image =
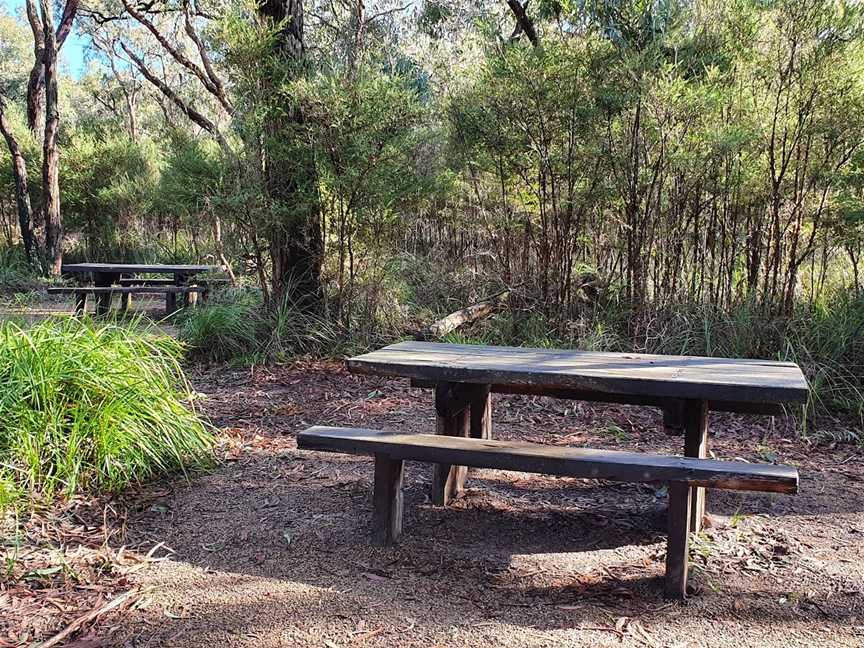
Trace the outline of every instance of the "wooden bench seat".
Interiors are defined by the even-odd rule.
[[[54,287],[48,288],[48,294],[94,294],[98,295],[111,294],[185,294],[195,292],[203,292],[207,289],[202,286],[186,286],[166,285],[162,286],[142,285],[136,285],[134,286],[106,286]]]
[[[120,295],[124,297],[121,303],[122,310],[126,312],[131,304],[131,296],[135,294],[160,294],[166,296],[166,312],[170,314],[176,310],[176,301],[177,295],[188,295],[196,293],[206,294],[208,288],[204,286],[150,285],[138,285],[134,286],[89,286],[67,287],[52,287],[47,289],[48,294],[71,294],[76,296],[75,309],[75,314],[83,314],[86,310],[88,294],[99,297],[99,303],[97,307],[97,314],[105,314],[109,310],[111,301],[114,295]]]
[[[120,286],[169,286],[176,285],[176,280],[164,278],[145,278],[127,277],[125,278],[121,278],[118,282]]]
[[[373,502],[373,538],[378,544],[389,545],[398,540],[402,527],[402,478],[404,461],[409,460],[446,465],[457,465],[626,482],[651,483],[667,483],[669,492],[668,539],[666,563],[666,595],[673,598],[685,598],[686,589],[691,486],[736,490],[795,493],[799,486],[797,469],[788,466],[667,456],[639,453],[544,445],[523,442],[468,438],[440,435],[406,434],[357,428],[313,427],[298,434],[297,445],[303,449],[375,456],[375,478]]]

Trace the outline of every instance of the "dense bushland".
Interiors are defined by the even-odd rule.
[[[858,4],[823,0],[611,2],[538,2],[518,16],[501,0],[345,3],[283,2],[290,29],[247,2],[217,2],[201,12],[191,3],[156,11],[125,4],[112,14],[78,16],[79,26],[92,42],[93,62],[83,78],[63,80],[60,172],[69,259],[226,262],[241,289],[178,322],[193,355],[210,361],[269,362],[300,353],[339,355],[398,338],[430,320],[508,286],[513,289],[507,307],[492,319],[457,334],[461,339],[588,348],[794,359],[803,365],[814,386],[813,411],[864,409],[861,340],[864,240],[864,18]],[[26,128],[27,69],[13,63],[17,45],[0,54],[8,76],[6,113],[29,165],[33,204],[40,202],[39,137]],[[0,155],[0,223],[8,245],[19,245],[13,166],[5,150]],[[5,17],[18,45],[27,43],[27,25]],[[38,239],[44,227],[37,208],[33,216]]]

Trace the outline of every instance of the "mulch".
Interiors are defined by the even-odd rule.
[[[79,498],[36,511],[23,520],[7,520],[0,590],[0,646],[44,646],[171,645],[182,634],[194,646],[194,632],[173,630],[166,626],[196,623],[189,601],[178,603],[159,590],[160,577],[184,563],[210,565],[223,547],[233,547],[228,563],[212,566],[270,578],[352,582],[362,594],[408,577],[406,564],[433,596],[453,597],[479,617],[472,631],[493,633],[507,616],[537,619],[521,631],[525,641],[553,641],[549,633],[575,614],[581,616],[580,633],[638,645],[665,645],[680,621],[674,609],[650,594],[662,570],[664,492],[642,485],[623,485],[491,471],[474,472],[467,495],[445,511],[427,505],[427,471],[416,470],[407,491],[417,535],[384,562],[362,542],[370,474],[363,458],[319,457],[297,452],[293,435],[308,425],[321,423],[421,431],[435,425],[431,392],[410,388],[405,381],[351,375],[336,363],[306,361],[284,366],[247,368],[197,367],[189,370],[204,412],[220,431],[220,467],[210,475],[146,486],[117,498]],[[858,446],[835,442],[815,444],[801,438],[794,420],[712,413],[712,452],[718,457],[796,464],[802,473],[802,493],[794,498],[722,493],[712,500],[713,524],[694,540],[694,613],[721,605],[736,622],[750,624],[791,617],[832,631],[843,625],[843,642],[854,642],[863,632],[859,553],[850,547],[864,534],[864,454]],[[571,402],[524,396],[499,396],[494,403],[495,436],[548,443],[680,453],[681,439],[664,434],[660,413],[649,408]],[[335,641],[320,633],[300,645],[396,645],[396,636],[411,646],[440,640],[421,618],[400,632],[380,621],[352,618]],[[449,558],[425,543],[437,528],[447,528],[450,542],[464,549],[452,568],[460,576],[439,591]],[[485,532],[526,558],[504,567],[494,553],[476,555],[476,542]],[[584,560],[576,567],[557,570],[531,554],[566,555],[575,541]],[[591,552],[620,554],[620,561],[592,564]],[[850,422],[827,419],[815,422],[815,430],[842,428]],[[277,561],[287,549],[297,561],[288,575]],[[286,530],[279,512],[288,507],[299,520]],[[332,555],[344,550],[358,559],[344,563]],[[224,499],[237,488],[245,492],[235,503]],[[489,586],[488,597],[474,591],[479,581]],[[261,507],[248,521],[243,515],[250,506]],[[467,634],[463,645],[483,645]],[[333,503],[322,502],[323,493],[332,493]],[[448,515],[465,522],[453,527]]]

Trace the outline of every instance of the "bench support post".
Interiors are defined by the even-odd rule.
[[[437,383],[435,390],[435,406],[437,417],[437,426],[436,433],[440,435],[470,437],[470,427],[469,404],[465,393],[471,386],[455,383]],[[446,506],[451,499],[462,492],[467,475],[467,467],[447,464],[435,464],[433,471],[431,498],[433,505]]]
[[[677,482],[670,482],[668,486],[669,505],[668,510],[668,536],[666,558],[665,594],[668,599],[685,599],[687,594],[688,561],[689,555],[689,526],[692,496],[691,488],[687,483]]]
[[[373,544],[380,546],[390,546],[397,541],[402,532],[403,504],[402,484],[403,480],[404,462],[398,459],[393,459],[385,455],[375,454],[375,468],[373,502]]]
[[[685,437],[685,449],[684,453],[686,457],[704,458],[708,457],[708,401],[686,400],[683,413]],[[690,531],[700,532],[706,509],[706,490],[702,487],[692,487],[692,502],[690,516]]]
[[[180,287],[188,285],[189,278],[186,274],[180,273],[175,273],[174,275],[175,285]],[[185,309],[189,307],[190,303],[190,293],[183,293],[181,297],[181,307]]]

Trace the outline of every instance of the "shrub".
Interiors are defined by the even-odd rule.
[[[232,290],[217,296],[207,305],[183,311],[179,320],[179,332],[192,357],[212,362],[233,362],[241,364],[270,361],[281,362],[302,355],[331,358],[353,354],[388,342],[392,339],[377,332],[365,321],[366,328],[350,328],[329,315],[326,309],[303,308],[286,297],[277,305],[267,307],[261,302],[260,295]]]
[[[185,342],[193,356],[211,362],[246,361],[256,361],[260,351],[260,335],[263,324],[260,307],[244,303],[234,304],[214,303],[197,308],[184,310],[179,322],[180,338]]]
[[[0,290],[7,291],[20,291],[29,290],[39,286],[40,281],[38,265],[29,263],[25,257],[23,246],[0,246]]]
[[[29,493],[33,499],[61,492],[68,495],[83,491],[113,491],[188,467],[203,467],[211,460],[212,436],[191,405],[191,391],[178,363],[182,345],[169,338],[148,333],[134,322],[126,325],[101,324],[67,318],[45,320],[27,329],[9,322],[0,324],[0,466],[0,504],[13,500],[17,492]]]

